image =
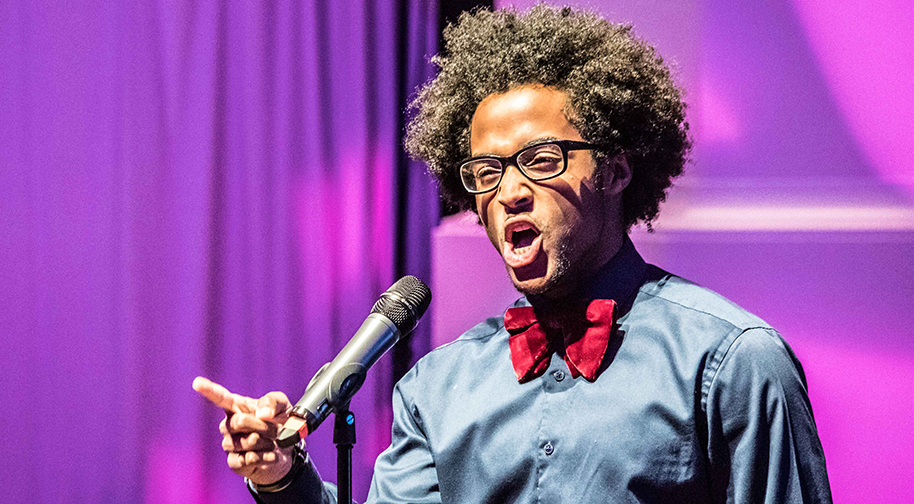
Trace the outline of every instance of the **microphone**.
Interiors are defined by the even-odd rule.
[[[333,360],[322,367],[311,380],[303,395],[290,412],[290,416],[281,429],[276,440],[278,447],[285,448],[293,445],[316,429],[331,412],[347,407],[350,400],[364,382],[368,369],[402,337],[412,331],[429,306],[431,293],[427,285],[414,276],[404,276],[383,293],[373,307],[369,315],[353,337]]]

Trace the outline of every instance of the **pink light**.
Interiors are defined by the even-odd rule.
[[[830,482],[836,502],[878,502],[884,504],[905,504],[914,501],[914,481],[910,469],[914,463],[914,431],[910,430],[914,422],[914,355],[904,352],[892,354],[867,348],[847,348],[825,338],[817,338],[817,342],[804,340],[793,345],[804,365],[808,380],[810,398],[812,402],[821,440],[825,451]]]
[[[716,84],[714,75],[707,75],[700,82],[700,103],[697,132],[698,140],[704,143],[724,142],[729,143],[739,140],[742,135],[741,120],[735,108],[728,97],[724,95]]]
[[[336,241],[340,256],[333,259],[339,263],[339,273],[344,289],[356,289],[364,277],[366,256],[369,251],[368,234],[365,227],[371,224],[366,217],[368,210],[368,185],[364,145],[360,142],[352,142],[356,145],[346,147],[335,168],[334,187],[327,187],[324,200],[324,214],[333,219],[334,225],[325,228],[324,243]]]
[[[144,494],[144,502],[148,504],[193,503],[203,504],[209,501],[204,496],[205,490],[200,452],[204,451],[196,444],[181,444],[177,442],[168,443],[158,439],[152,443],[148,453],[146,486]]]
[[[914,183],[914,90],[910,87],[914,79],[914,3],[904,0],[875,0],[868,2],[817,0],[794,0],[794,5],[827,82],[853,133],[865,154],[884,180],[897,183]]]

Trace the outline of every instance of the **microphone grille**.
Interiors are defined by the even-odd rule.
[[[402,335],[409,333],[415,326],[430,304],[431,292],[426,284],[414,276],[404,276],[391,286],[376,302],[371,312],[383,315],[393,322]]]

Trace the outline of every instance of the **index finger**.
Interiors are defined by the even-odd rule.
[[[217,406],[229,412],[242,413],[249,413],[253,414],[256,407],[256,402],[251,398],[232,393],[224,387],[203,377],[198,376],[194,380],[192,385],[193,389]]]

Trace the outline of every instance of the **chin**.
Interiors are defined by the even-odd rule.
[[[530,264],[521,267],[513,268],[505,264],[509,276],[516,290],[525,295],[538,295],[548,290],[550,286],[551,273],[548,262],[545,254],[541,254],[535,261]]]
[[[537,296],[542,295],[550,290],[550,284],[547,280],[533,281],[528,280],[524,281],[520,281],[512,276],[512,282],[516,290],[528,297],[529,295]]]
[[[514,269],[508,268],[509,275],[516,290],[527,296],[542,296],[547,298],[560,297],[564,295],[571,265],[562,254],[557,254],[556,261],[550,266],[546,260],[540,265],[535,263],[525,267]]]
[[[515,270],[509,270],[509,275],[516,290],[527,296],[541,296],[549,298],[563,295],[562,294],[563,281],[566,277],[564,268],[558,268],[549,272],[534,276],[525,275],[526,272],[521,269]]]

